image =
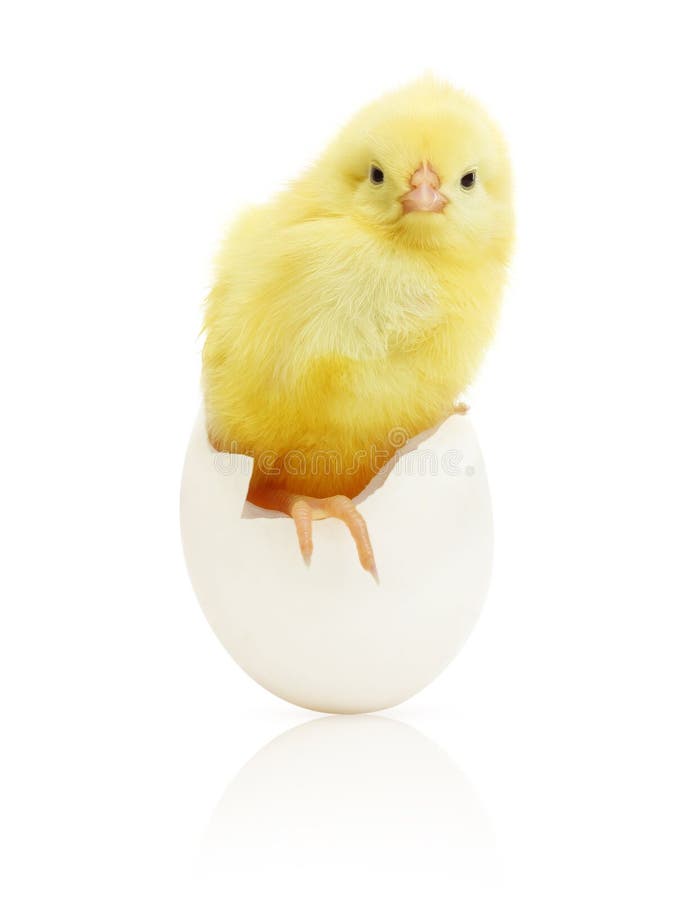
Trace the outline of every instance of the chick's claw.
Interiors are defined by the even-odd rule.
[[[310,565],[313,550],[312,531],[312,524],[313,518],[311,509],[305,499],[298,499],[293,504],[291,508],[291,516],[294,521],[302,556],[306,565]]]
[[[374,555],[365,520],[349,497],[341,495],[324,498],[317,498],[281,490],[263,487],[249,489],[248,500],[262,508],[278,510],[292,517],[294,521],[301,552],[306,564],[310,564],[313,549],[312,524],[314,520],[332,517],[340,519],[345,523],[354,539],[361,565],[379,583]]]
[[[354,540],[362,567],[371,574],[375,581],[379,582],[372,546],[365,521],[350,498],[342,495],[325,498],[316,498],[299,495],[294,495],[288,511],[294,520],[300,547],[305,562],[309,565],[313,549],[312,532],[312,520],[332,517],[340,519],[348,528]]]

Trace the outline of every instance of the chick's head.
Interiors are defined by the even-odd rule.
[[[393,241],[410,245],[452,249],[465,257],[490,247],[508,252],[512,228],[510,170],[504,140],[496,127],[473,98],[429,76],[374,102],[354,117],[307,175],[307,181],[324,215],[349,215]]]

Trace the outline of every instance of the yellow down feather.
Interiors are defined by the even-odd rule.
[[[428,76],[366,107],[344,128],[315,164],[271,203],[246,210],[230,231],[219,254],[215,284],[206,302],[203,382],[209,438],[215,447],[256,456],[253,481],[319,497],[340,493],[355,497],[402,441],[441,422],[451,411],[453,401],[471,381],[494,330],[512,241],[511,183],[506,148],[499,132],[474,99]],[[431,162],[449,202],[442,213],[403,212],[399,199],[409,188],[409,178],[423,160]],[[384,171],[384,184],[372,184],[368,174],[373,163]],[[472,190],[461,188],[461,176],[474,169],[477,176]]]

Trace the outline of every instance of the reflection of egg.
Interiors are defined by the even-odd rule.
[[[448,753],[409,725],[379,716],[321,716],[284,733],[262,748],[235,776],[214,811],[202,843],[196,896],[247,900],[295,894],[303,900],[316,897],[339,898],[469,898],[473,900],[500,897],[499,866],[493,831],[480,799]],[[284,884],[298,885],[298,891],[284,891]]]
[[[191,437],[184,468],[181,495],[182,538],[190,576],[206,618],[228,651],[244,670],[268,690],[298,705],[321,711],[354,713],[377,710],[402,702],[428,684],[454,656],[477,620],[488,583],[492,549],[491,509],[483,463],[472,426],[466,417],[453,415],[435,431],[422,434],[403,447],[386,473],[381,473],[355,501],[368,524],[381,582],[379,587],[360,566],[353,541],[343,522],[331,519],[313,522],[314,551],[310,569],[301,560],[293,521],[245,503],[253,462],[246,456],[214,452],[207,440],[203,418],[199,417]]]

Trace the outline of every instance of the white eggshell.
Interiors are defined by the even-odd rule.
[[[314,552],[310,568],[301,559],[293,522],[285,516],[260,510],[245,502],[253,464],[249,457],[215,452],[208,442],[202,414],[192,432],[183,473],[181,496],[182,539],[190,578],[208,622],[233,658],[251,677],[273,693],[298,705],[323,712],[356,713],[388,708],[412,696],[434,679],[453,658],[477,620],[488,585],[492,553],[491,506],[483,462],[470,419],[454,414],[437,429],[411,440],[355,501],[368,524],[380,578],[379,586],[360,566],[353,541],[343,522],[333,519],[313,522]]]

